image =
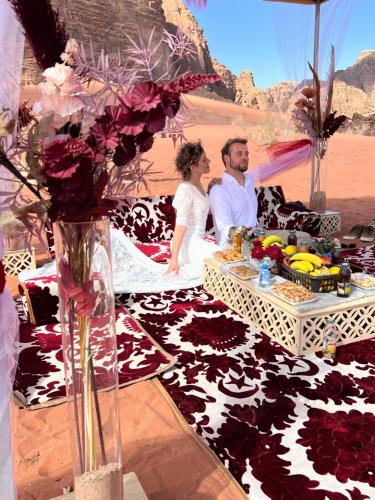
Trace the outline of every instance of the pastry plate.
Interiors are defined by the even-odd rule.
[[[297,307],[295,306],[299,306],[311,303],[318,301],[319,297],[318,296],[314,298],[306,300],[307,301],[298,302],[296,303],[284,297],[282,297],[276,293],[272,291],[271,292],[274,296],[291,305]]]
[[[249,280],[253,279],[258,278],[259,274],[258,272],[249,266],[244,266],[256,272],[257,273],[252,276],[241,276],[241,275],[236,273],[235,271],[230,268],[232,267],[228,267],[228,271],[233,275],[242,280]]]
[[[215,259],[222,264],[233,264],[242,262],[246,261],[246,258],[244,256],[242,259],[234,260],[230,261],[222,260],[219,258],[215,256],[214,257]]]
[[[351,277],[351,284],[363,290],[367,290],[370,291],[375,289],[375,281],[373,286],[364,286],[357,282],[356,283],[356,279],[366,279],[364,274],[362,273],[353,273]],[[372,276],[368,276],[371,281],[374,281],[374,278]]]

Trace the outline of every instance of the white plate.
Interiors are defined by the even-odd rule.
[[[282,297],[276,293],[271,290],[271,293],[276,297],[291,305],[296,307],[299,306],[315,302],[320,298],[318,297],[314,297],[316,298],[311,299],[301,302],[296,303],[283,297]]]
[[[224,261],[215,256],[213,256],[216,260],[222,264],[226,264],[225,265],[229,264],[233,264],[242,262],[246,261],[246,257],[244,257],[241,259],[230,261]]]
[[[366,290],[368,291],[375,290],[375,285],[370,287],[366,287],[356,283],[352,282],[351,283],[352,285],[366,291]]]
[[[233,275],[242,280],[249,280],[258,278],[259,274],[257,273],[256,275],[248,277],[244,277],[239,275],[233,271],[232,271],[230,267],[228,267],[228,271]],[[248,265],[247,267],[249,267]]]

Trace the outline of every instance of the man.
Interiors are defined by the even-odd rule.
[[[246,139],[238,138],[228,140],[221,150],[222,159],[225,166],[225,170],[221,183],[216,183],[211,189],[209,193],[211,209],[214,221],[216,238],[217,244],[221,247],[225,247],[235,226],[244,226],[254,228],[257,224],[257,211],[258,205],[252,175],[248,173],[249,153]]]

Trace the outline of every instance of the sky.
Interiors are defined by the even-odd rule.
[[[266,88],[280,81],[291,80],[299,81],[311,77],[305,60],[312,62],[313,46],[314,6],[269,2],[262,0],[209,0],[206,8],[198,9],[190,4],[189,7],[201,27],[208,42],[211,56],[216,58],[238,76],[242,70],[249,69],[253,74],[256,87]],[[331,0],[322,6],[321,21],[321,31],[320,78],[328,71],[330,43],[335,44],[337,60],[336,69],[344,69],[354,64],[361,51],[375,49],[374,23],[375,19],[375,0]]]

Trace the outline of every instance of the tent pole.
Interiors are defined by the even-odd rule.
[[[319,75],[319,53],[320,31],[320,14],[321,0],[316,0],[315,5],[315,22],[314,45],[314,59],[313,63],[314,71]],[[313,196],[315,189],[315,180],[316,160],[316,156],[315,151],[312,156],[311,171],[311,176],[310,199],[310,209],[313,203]],[[315,89],[315,82],[313,78],[313,86]]]

